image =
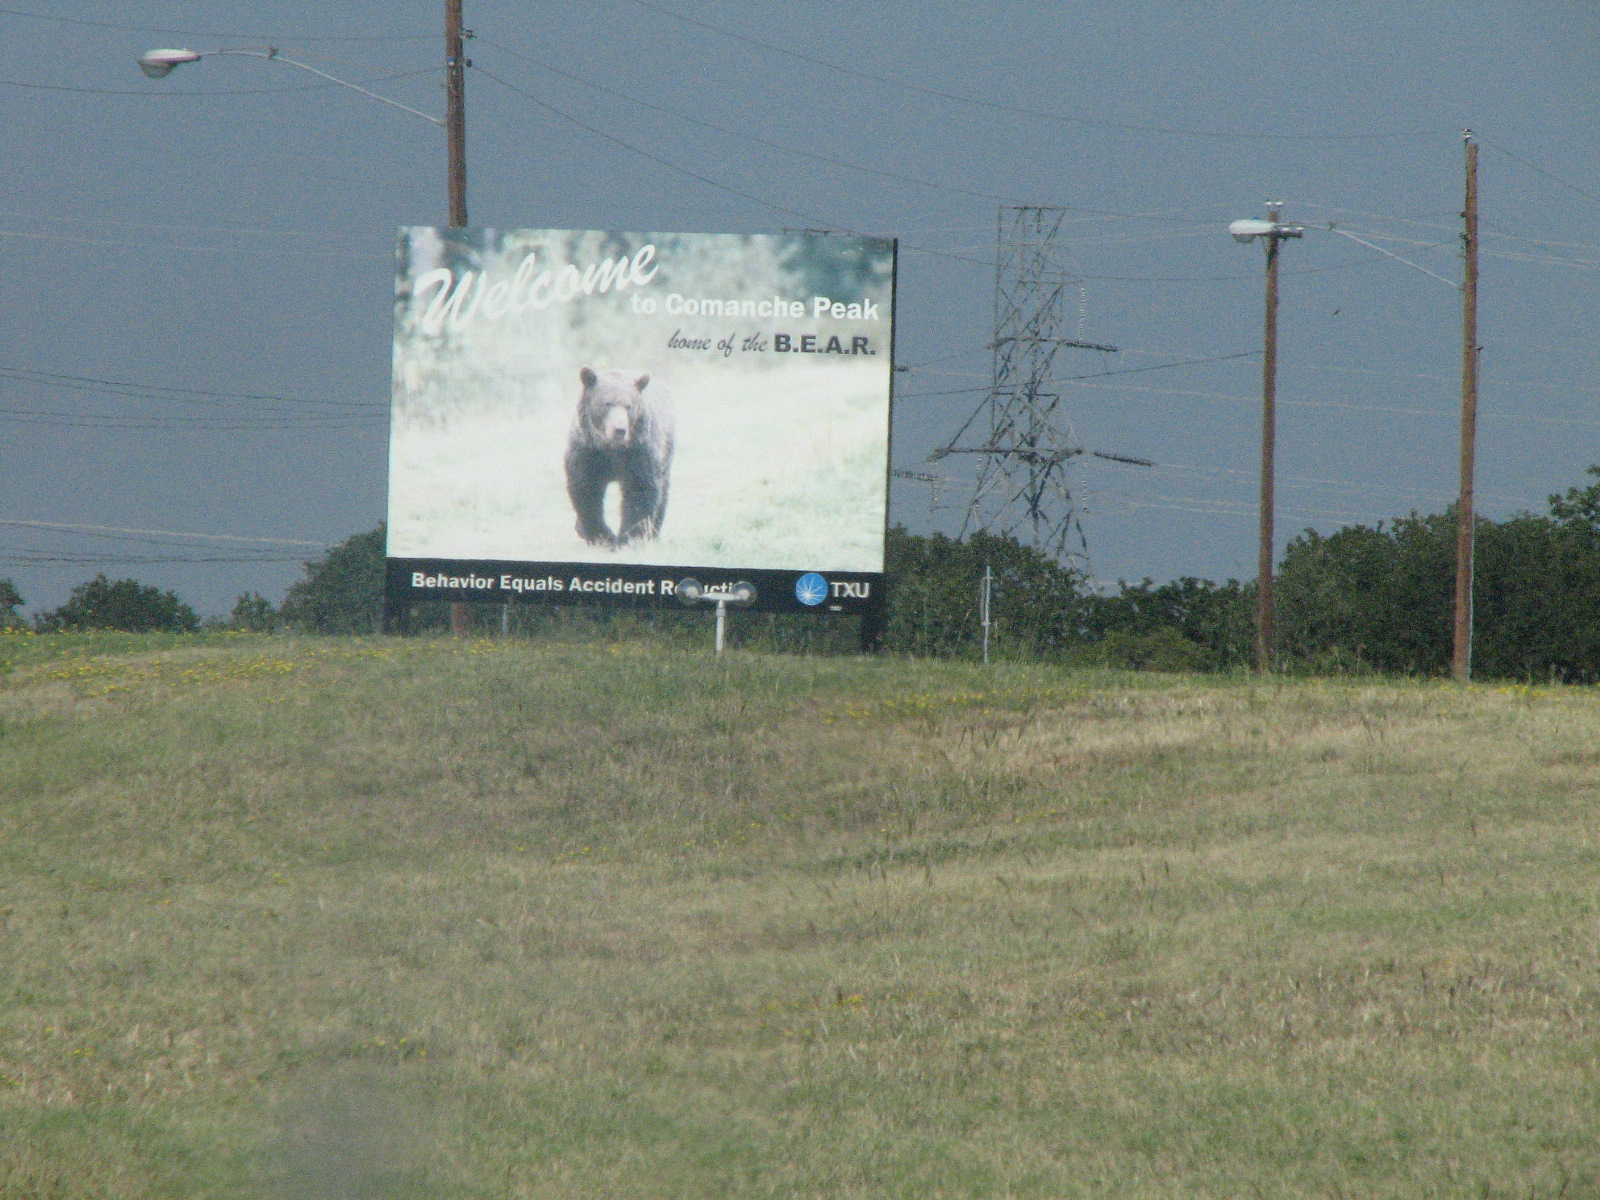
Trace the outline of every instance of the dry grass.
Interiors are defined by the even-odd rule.
[[[696,656],[642,647],[245,638],[7,641],[0,687],[0,1197],[1064,1197],[1600,1197],[1600,973],[1594,802],[1600,779],[1600,697],[1581,689],[1205,679],[875,661]]]

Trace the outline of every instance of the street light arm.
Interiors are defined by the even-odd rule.
[[[1461,291],[1459,284],[1429,269],[1373,243],[1330,224],[1325,227],[1328,231],[1345,237],[1425,274],[1447,285],[1453,290]]]
[[[213,53],[220,55],[241,55],[258,57],[286,63],[392,107],[422,118],[437,126],[444,127],[444,120],[378,94],[350,81],[337,77],[303,62],[287,57],[274,47],[266,50],[219,50]]]
[[[353,82],[330,74],[306,63],[286,56],[276,46],[265,49],[222,49],[201,52],[183,51],[153,51],[141,58],[141,65],[151,77],[159,78],[169,73],[176,65],[206,57],[223,56],[250,56],[283,63],[295,67],[338,85],[425,120],[442,128],[445,124],[444,120],[381,95]]]

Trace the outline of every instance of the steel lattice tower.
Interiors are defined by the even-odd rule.
[[[1064,557],[1075,528],[1083,541],[1067,470],[1068,460],[1085,453],[1062,407],[1061,396],[1050,389],[1057,356],[1065,347],[1114,352],[1117,348],[1063,335],[1078,284],[1058,235],[1067,210],[1051,207],[1003,207],[998,215],[992,382],[987,396],[935,459],[958,453],[978,456],[977,475],[962,534],[974,529],[1018,535],[1025,529],[1034,547]]]

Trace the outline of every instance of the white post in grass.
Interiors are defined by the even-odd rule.
[[[983,663],[987,666],[990,660],[991,605],[992,593],[992,567],[986,564],[980,591],[980,618],[982,629],[982,645]]]

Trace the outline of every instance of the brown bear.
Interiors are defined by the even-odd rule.
[[[564,457],[568,494],[577,516],[576,531],[586,542],[613,547],[657,537],[664,519],[674,447],[674,424],[670,400],[659,384],[650,388],[650,376],[613,370],[597,373],[587,366],[579,373],[583,388]],[[620,529],[612,531],[604,512],[607,489],[615,481],[622,492]]]

